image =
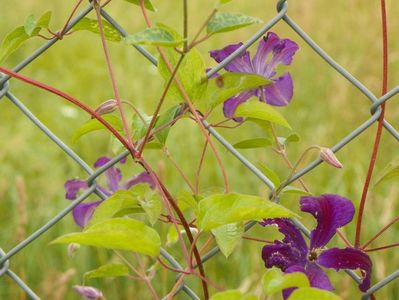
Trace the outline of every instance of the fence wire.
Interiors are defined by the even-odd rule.
[[[32,299],[41,299],[22,279],[9,268],[11,258],[55,225],[76,206],[94,193],[102,199],[107,198],[97,187],[95,180],[108,169],[128,155],[127,150],[114,158],[102,167],[94,170],[67,145],[48,128],[10,91],[10,76],[0,73],[0,100],[5,97],[14,105],[55,144],[70,158],[76,163],[89,175],[87,179],[89,188],[80,196],[46,223],[21,242],[16,245],[6,253],[0,246],[0,277],[7,276],[16,284]],[[397,86],[381,97],[377,97],[349,72],[332,58],[319,46],[287,15],[288,7],[288,0],[280,0],[277,4],[277,14],[252,36],[238,49],[215,67],[207,72],[207,76],[211,77],[253,44],[277,23],[284,22],[315,52],[328,64],[360,91],[372,104],[370,108],[371,117],[345,136],[332,147],[333,152],[337,152],[355,139],[372,125],[377,122],[381,113],[381,105],[399,93],[399,86]],[[258,169],[238,151],[221,135],[203,119],[203,124],[209,133],[272,191],[276,188],[270,179]],[[13,68],[14,72],[19,72],[44,53],[61,38],[55,36],[36,50],[28,57]],[[399,269],[377,283],[362,295],[362,299],[368,299],[369,296],[399,277]],[[321,164],[321,159],[317,159],[295,173],[285,185],[292,183]],[[71,20],[66,28],[66,32],[70,31],[78,22],[93,10],[93,6],[90,4]],[[101,14],[124,38],[128,33],[102,8]],[[160,253],[175,269],[184,270],[177,260],[162,247]],[[184,292],[192,299],[201,299],[184,281],[175,293]],[[132,46],[137,50],[153,64],[157,66],[157,61],[145,48],[138,46]],[[399,132],[384,119],[384,128],[399,142]],[[216,247],[201,257],[203,264],[220,252],[220,248]],[[297,220],[292,220],[305,235],[309,237],[309,230]],[[356,273],[350,270],[345,270],[358,284],[361,279]],[[257,222],[248,222],[244,230],[248,230]],[[166,299],[170,295],[167,295],[162,299]]]

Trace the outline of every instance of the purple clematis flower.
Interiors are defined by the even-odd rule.
[[[119,190],[127,190],[133,186],[142,183],[148,183],[152,189],[155,188],[155,184],[148,172],[144,172],[130,179],[123,184],[121,184],[122,174],[119,168],[114,165],[105,172],[108,188],[98,187],[107,197]],[[73,209],[72,213],[75,221],[79,226],[84,227],[89,221],[98,205],[103,201],[102,200],[98,201],[85,203],[80,203]],[[87,181],[74,179],[66,182],[64,186],[66,191],[65,199],[72,200],[76,200],[79,190],[84,190],[88,188]],[[110,161],[112,159],[104,156],[97,159],[94,165],[95,169],[101,167]],[[126,162],[123,159],[121,163]]]
[[[320,266],[337,270],[346,269],[360,269],[363,277],[362,281],[359,285],[360,290],[364,292],[370,287],[370,279],[372,263],[367,254],[359,249],[349,247],[342,249],[337,248],[325,249],[326,244],[331,240],[337,229],[347,224],[352,220],[355,210],[351,201],[338,195],[325,194],[318,197],[306,196],[301,198],[300,203],[302,211],[312,214],[317,219],[317,225],[310,235],[310,247],[308,247],[300,231],[290,220],[285,218],[266,219],[260,224],[264,226],[271,225],[276,225],[284,237],[282,241],[276,240],[273,244],[264,246],[262,252],[262,257],[265,263],[266,268],[279,267],[284,273],[301,272],[306,274],[312,287],[328,290],[334,289],[325,273]],[[283,296],[286,300],[295,288],[291,288],[283,291]]]
[[[259,43],[255,56],[250,61],[250,54],[247,50],[243,52],[223,68],[228,72],[245,73],[250,73],[260,75],[274,82],[255,89],[245,91],[228,99],[224,103],[224,115],[229,118],[233,117],[236,109],[241,103],[245,102],[253,96],[258,97],[260,101],[265,102],[274,106],[285,106],[291,101],[293,94],[293,84],[291,76],[288,72],[280,76],[276,77],[276,69],[280,64],[287,65],[291,64],[293,56],[299,47],[296,43],[288,39],[280,39],[274,32],[269,32]],[[219,63],[244,44],[242,43],[228,45],[224,49],[210,51],[210,56]]]

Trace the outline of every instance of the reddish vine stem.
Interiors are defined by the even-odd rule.
[[[74,7],[71,13],[68,18],[63,27],[59,32],[60,33],[54,35],[58,35],[60,39],[65,35],[66,31],[66,29],[72,18],[75,14],[77,10],[83,1],[84,0],[79,0],[77,4]]]
[[[377,251],[384,250],[391,248],[393,248],[399,246],[399,243],[393,243],[395,244],[391,244],[384,246],[373,248],[366,249],[363,251],[368,252],[373,252]]]
[[[390,222],[379,231],[376,235],[363,245],[360,248],[360,249],[365,250],[367,247],[369,245],[374,241],[383,233],[394,224],[399,221],[399,216],[397,216]]]
[[[355,246],[357,249],[360,245],[360,241],[362,221],[368,192],[370,183],[374,168],[378,152],[381,139],[383,123],[384,119],[385,111],[385,101],[381,106],[382,111],[380,116],[378,120],[378,125],[373,147],[372,153],[365,182],[363,188],[362,194],[359,207],[359,210],[356,227]],[[387,21],[385,0],[381,0],[380,4],[381,8],[382,41],[383,45],[383,68],[382,91],[382,95],[386,94],[387,90],[388,78],[388,42]]]

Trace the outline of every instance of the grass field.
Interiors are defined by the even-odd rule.
[[[6,251],[43,224],[69,203],[64,200],[64,183],[67,179],[85,176],[84,172],[9,102],[5,98],[0,101],[0,247]],[[289,70],[294,78],[295,90],[293,102],[281,111],[301,138],[300,142],[289,146],[288,155],[293,162],[310,145],[332,146],[369,117],[370,103],[360,92],[330,67],[315,53],[285,24],[281,22],[272,29],[281,36],[291,38],[301,46]],[[377,95],[381,94],[382,56],[379,1],[345,0],[328,1],[324,0],[291,0],[289,4],[289,15],[330,55]],[[86,32],[77,32],[59,42],[24,70],[23,74],[61,89],[94,107],[113,96],[99,37]],[[109,252],[82,247],[73,259],[68,258],[65,246],[47,244],[59,235],[77,230],[70,215],[11,260],[11,267],[44,299],[77,299],[70,286],[81,283],[81,274],[109,261],[112,257]],[[73,131],[88,118],[63,100],[13,79],[10,90],[45,124],[91,165],[101,154],[113,155],[108,135],[101,133],[91,134],[74,144],[69,143]],[[373,126],[337,154],[345,168],[339,170],[323,165],[305,176],[304,180],[314,194],[335,193],[348,197],[358,206],[377,126]],[[153,112],[162,90],[162,81],[154,68],[130,46],[113,43],[110,49],[122,97],[129,100],[149,114]],[[244,241],[228,261],[220,256],[206,264],[207,276],[225,288],[239,288],[260,293],[260,280],[265,270],[260,255],[261,243]],[[32,13],[37,16],[48,10],[53,11],[52,28],[57,29],[63,25],[74,3],[70,1],[16,1],[0,0],[0,40],[14,28],[23,24],[26,17]],[[396,180],[371,188],[365,214],[363,241],[371,237],[398,213]],[[172,130],[168,143],[169,152],[190,178],[194,178],[203,143],[199,130],[190,120],[184,120]],[[267,195],[268,190],[223,148],[218,147],[227,169],[232,190],[237,192]],[[396,38],[399,33],[399,4],[393,0],[387,2],[389,26],[389,88],[396,86],[399,78],[399,46]],[[150,295],[145,286],[126,279],[117,279],[87,282],[101,287],[108,299],[149,299]],[[138,8],[122,1],[112,1],[106,10],[131,33],[138,32],[146,27]],[[223,7],[224,11],[245,13],[266,21],[275,15],[275,0],[236,0]],[[208,56],[207,51],[248,39],[263,24],[258,24],[241,30],[214,37],[199,46],[209,66],[215,65]],[[154,168],[158,169],[172,192],[178,192],[184,183],[163,153],[150,150],[146,154]],[[373,282],[378,281],[399,267],[399,253],[394,249],[371,253],[374,264]],[[181,29],[181,1],[153,0],[159,12],[150,15],[154,22],[158,21]],[[284,177],[287,173],[284,163],[271,149],[242,150],[253,163],[263,162]],[[193,1],[189,3],[189,33],[193,34],[213,8],[213,0]],[[208,151],[201,179],[202,189],[222,186],[223,182],[212,153]],[[357,287],[344,273],[329,272],[338,293],[345,299],[355,299],[358,294]],[[395,152],[396,141],[384,131],[376,169],[376,174],[397,156]],[[235,131],[219,130],[232,143],[251,137],[260,137],[262,132],[247,123]],[[3,65],[12,68],[45,41],[34,38],[12,55]],[[4,276],[0,281],[0,299],[25,299],[16,285]],[[154,281],[159,293],[164,294],[173,284],[173,276],[161,271]],[[398,299],[399,285],[395,282],[376,294],[378,299]],[[398,225],[375,242],[375,247],[397,242]],[[395,96],[387,105],[387,119],[399,129]],[[283,203],[294,210],[298,209],[298,197],[285,197]],[[257,228],[251,234],[272,240],[271,232]],[[350,240],[354,241],[355,221],[343,229]],[[212,115],[211,120],[220,120],[222,115],[220,111]],[[131,176],[131,169],[124,168],[125,177]],[[200,291],[197,280],[191,280],[193,285]],[[335,240],[330,243],[342,246],[341,242]],[[133,167],[134,173],[141,171],[138,167]]]

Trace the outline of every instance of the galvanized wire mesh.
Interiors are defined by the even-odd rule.
[[[87,180],[89,187],[85,192],[35,232],[6,252],[0,248],[0,277],[7,276],[13,280],[32,300],[41,298],[16,274],[8,267],[13,256],[21,251],[40,236],[50,229],[66,215],[77,205],[94,193],[103,199],[107,198],[97,187],[95,180],[112,166],[128,155],[128,150],[114,158],[105,165],[95,171],[67,145],[53,133],[11,92],[9,82],[11,78],[0,73],[0,98],[8,99],[12,103],[54,143],[79,165],[89,176]],[[376,96],[365,86],[340,65],[321,48],[287,15],[288,7],[287,0],[280,0],[277,5],[277,14],[270,20],[257,32],[253,35],[238,49],[214,68],[206,73],[209,78],[220,70],[254,43],[275,25],[279,22],[284,22],[295,31],[297,35],[307,43],[311,49],[315,52],[329,65],[345,78],[365,96],[372,104],[370,110],[372,116],[340,140],[331,148],[335,153],[355,139],[377,121],[381,113],[381,105],[399,93],[399,85],[381,97]],[[212,136],[218,141],[247,168],[269,188],[271,192],[276,188],[270,179],[259,170],[238,151],[221,135],[203,119],[203,124]],[[12,69],[18,73],[37,58],[58,41],[59,37],[55,36],[35,51],[28,57]],[[377,291],[399,277],[399,269],[377,283],[362,295],[362,299],[368,299],[371,294]],[[297,180],[323,162],[317,159],[295,173],[286,184],[287,185]],[[71,20],[66,28],[66,32],[70,31],[78,22],[94,9],[90,3],[86,8],[81,11],[75,18]],[[127,36],[127,32],[102,8],[101,13],[104,19],[111,23],[122,36]],[[174,268],[183,270],[182,266],[165,249],[161,249],[161,254]],[[183,282],[177,292],[183,291],[192,299],[200,299],[192,289]],[[399,132],[384,119],[384,128],[399,142]],[[141,46],[133,46],[153,64],[157,65],[157,60]],[[202,257],[202,262],[205,263],[219,252],[219,248],[215,247]],[[299,221],[294,219],[294,223],[299,227],[304,234],[308,236],[309,232]],[[356,282],[360,281],[359,276],[351,270],[346,271]],[[256,222],[249,222],[244,229],[249,230]]]

